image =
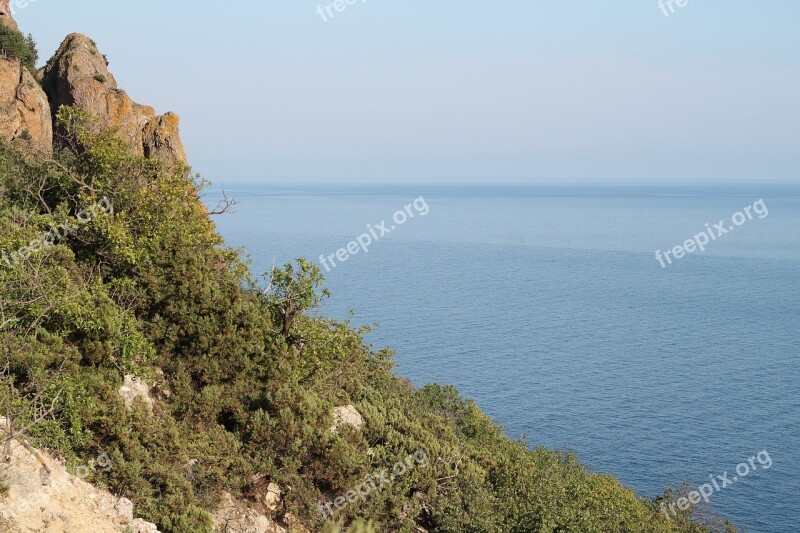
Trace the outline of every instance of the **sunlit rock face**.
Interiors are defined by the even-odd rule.
[[[13,18],[13,14],[8,0],[0,0],[0,21],[6,25],[18,31],[18,27],[16,23]]]
[[[52,151],[53,134],[50,107],[46,95],[29,70],[17,59],[0,59],[0,139],[7,141],[18,142],[32,147],[39,151],[48,153]]]
[[[73,33],[65,39],[54,56],[45,67],[43,75],[43,86],[48,96],[53,114],[63,105],[74,105],[98,117],[102,127],[112,129],[132,144],[135,154],[159,159],[167,163],[186,163],[187,159],[180,139],[177,114],[169,113],[158,116],[152,107],[136,103],[118,86],[115,78],[109,70],[105,56],[99,51],[95,42],[85,35]]]

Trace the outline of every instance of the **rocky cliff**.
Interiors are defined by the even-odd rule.
[[[120,137],[130,142],[135,154],[158,159],[168,165],[188,163],[179,132],[179,118],[173,112],[158,116],[152,107],[136,103],[119,87],[113,75],[108,69],[108,62],[92,39],[76,33],[68,35],[41,73],[41,86],[34,76],[19,60],[0,57],[0,138],[11,141],[25,141],[41,151],[52,151],[54,139],[53,124],[58,109],[64,105],[74,105],[99,117],[102,126],[116,131]],[[17,29],[9,8],[8,0],[0,0],[0,20],[7,26]]]
[[[10,7],[9,0],[0,0],[0,22],[4,23],[8,26],[18,31],[17,25],[12,16],[12,12]]]
[[[33,76],[19,60],[0,58],[0,138],[17,142],[24,142],[43,152],[52,152],[53,137],[51,112],[47,96]]]
[[[131,143],[136,154],[160,158],[169,163],[179,162],[186,163],[186,156],[179,134],[178,117],[171,113],[158,117],[152,107],[136,103],[119,87],[113,75],[108,69],[105,57],[98,49],[95,42],[83,35],[75,33],[68,36],[44,69],[42,84],[49,98],[51,110],[56,110],[63,105],[74,105],[99,117],[102,126],[116,130],[119,135]]]

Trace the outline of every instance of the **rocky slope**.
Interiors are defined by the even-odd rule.
[[[134,518],[134,505],[130,500],[113,496],[109,492],[99,489],[69,473],[62,463],[42,452],[14,442],[9,462],[0,462],[0,480],[8,486],[7,495],[0,494],[0,533],[19,533],[33,531],[47,533],[159,533],[155,525],[142,519]],[[265,515],[253,509],[254,503],[235,500],[230,494],[224,494],[222,504],[214,515],[215,529],[221,533],[268,533],[309,532],[300,525],[284,527]],[[274,511],[280,503],[280,496],[266,490],[261,508]],[[4,421],[0,418],[0,438],[3,434],[2,427]]]
[[[98,49],[96,43],[88,37],[77,33],[68,35],[41,73],[41,85],[19,60],[0,58],[0,138],[12,141],[26,141],[39,151],[52,152],[54,137],[53,127],[55,114],[62,105],[73,105],[99,117],[101,127],[115,129],[121,137],[131,143],[135,154],[159,159],[168,165],[187,164],[187,159],[179,132],[179,118],[173,112],[158,116],[152,107],[136,103],[118,86],[105,57]],[[4,24],[16,29],[7,0],[0,0],[0,18]]]
[[[106,61],[92,40],[80,34],[71,34],[64,41],[55,55],[37,77],[20,60],[0,55],[0,138],[45,154],[53,152],[55,115],[61,105],[74,105],[99,117],[102,126],[115,129],[121,137],[130,142],[136,154],[159,159],[168,165],[188,163],[179,132],[179,118],[174,114],[157,115],[153,108],[135,103],[117,84],[113,75],[108,71]],[[69,473],[60,461],[15,440],[10,447],[11,455],[0,462],[0,532],[39,531],[43,532],[146,533],[158,532],[155,525],[133,517],[133,504],[127,499],[114,496]],[[18,30],[12,15],[8,0],[0,0],[0,24]],[[0,442],[4,441],[4,421],[0,418]],[[235,524],[238,517],[228,516],[228,520]]]
[[[46,533],[159,533],[156,525],[134,517],[134,504],[126,498],[120,498],[97,488],[70,473],[60,461],[16,438],[11,441],[10,457],[0,457],[0,533],[19,533],[31,531]],[[222,495],[222,502],[213,516],[215,530],[221,533],[309,533],[305,527],[288,513],[283,517],[284,527],[274,519],[282,504],[281,489],[275,484],[255,480],[254,485],[260,488],[257,501],[235,500],[229,492]],[[129,407],[139,399],[152,409],[152,389],[141,379],[128,375],[118,393]],[[102,465],[112,468],[111,462],[93,461],[81,468],[88,474],[93,467]],[[0,445],[4,442],[8,432],[5,418],[0,417]],[[5,447],[0,446],[0,455]]]
[[[50,533],[73,532],[116,533],[124,531],[132,533],[158,533],[155,525],[133,517],[134,506],[129,499],[115,497],[106,491],[100,490],[69,473],[63,464],[47,455],[12,441],[10,461],[0,463],[0,475],[9,489],[6,495],[0,495],[0,532],[10,532],[36,531]],[[5,435],[2,428],[5,424],[4,419],[0,419],[0,437]]]

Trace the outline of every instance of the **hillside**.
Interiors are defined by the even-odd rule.
[[[309,314],[328,295],[318,268],[302,259],[266,274],[269,291],[238,251],[226,246],[201,199],[204,181],[190,170],[180,137],[178,117],[134,102],[118,85],[96,43],[81,34],[70,34],[44,68],[36,72],[26,61],[36,44],[17,33],[4,0],[0,0],[3,34],[0,69],[0,416],[5,418],[0,436],[0,530],[23,531],[30,527],[62,527],[70,531],[98,531],[92,520],[33,525],[29,507],[20,503],[22,479],[45,507],[69,510],[72,490],[99,494],[125,509],[110,518],[123,531],[152,530],[147,521],[165,533],[216,531],[338,531],[525,532],[682,532],[735,531],[732,526],[695,522],[689,510],[669,520],[658,508],[680,496],[672,489],[654,501],[642,499],[610,475],[589,472],[574,455],[511,440],[470,401],[448,386],[431,385],[418,390],[393,373],[391,349],[376,350],[363,339],[367,329]],[[37,468],[43,489],[29,486]]]

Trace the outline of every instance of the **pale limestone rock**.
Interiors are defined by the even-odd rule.
[[[12,447],[10,463],[0,463],[0,475],[9,486],[8,496],[0,498],[0,531],[11,533],[38,531],[50,533],[65,532],[120,533],[130,526],[134,533],[158,533],[156,526],[140,520],[133,520],[133,504],[125,498],[117,498],[107,492],[98,490],[88,483],[70,474],[61,462],[41,452],[33,453],[15,442]],[[45,464],[51,474],[43,485],[41,473]],[[5,420],[0,417],[0,436],[4,435]]]
[[[277,511],[281,504],[282,492],[280,488],[277,484],[273,483],[268,483],[267,490],[264,496],[264,505],[268,510],[273,512]]]
[[[114,507],[118,514],[125,519],[130,522],[134,519],[133,513],[134,509],[133,503],[127,498],[120,498]]]
[[[128,527],[131,533],[158,533],[157,525],[146,521],[142,519],[135,519],[129,523],[127,527]]]
[[[249,508],[246,503],[234,500],[231,494],[224,493],[220,507],[214,515],[214,522],[216,531],[220,533],[288,533],[287,529],[274,522],[267,517]]]
[[[334,424],[329,430],[335,434],[342,425],[348,424],[359,430],[363,427],[363,416],[358,412],[354,406],[350,405],[335,407],[333,411]]]
[[[126,375],[124,379],[124,383],[120,388],[118,392],[123,399],[128,409],[130,409],[137,398],[141,399],[152,413],[154,402],[150,394],[150,388],[146,382],[142,379],[132,375]]]

